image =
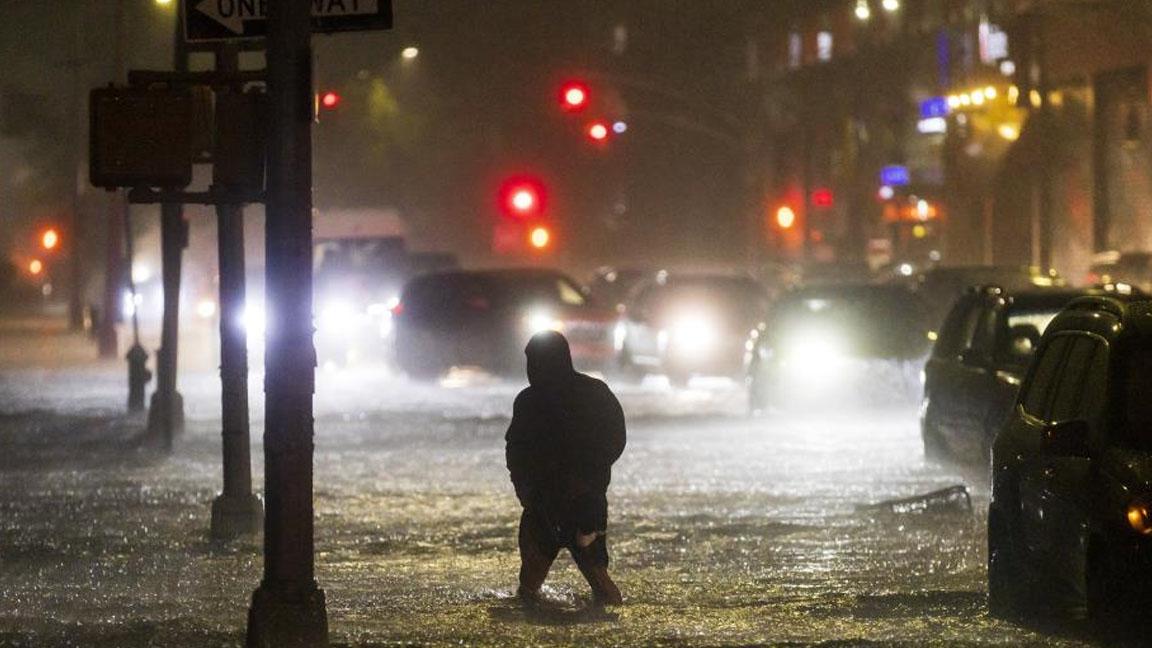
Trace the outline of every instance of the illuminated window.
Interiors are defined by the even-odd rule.
[[[817,33],[816,43],[817,45],[817,59],[820,61],[827,61],[831,60],[833,53],[833,36],[831,32],[827,31],[821,31]]]

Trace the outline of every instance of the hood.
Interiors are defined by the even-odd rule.
[[[535,334],[529,341],[525,350],[527,358],[527,372],[529,383],[535,387],[545,387],[564,383],[572,379],[575,374],[568,341],[563,335],[555,331],[546,331]]]

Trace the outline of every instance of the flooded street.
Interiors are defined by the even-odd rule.
[[[430,644],[735,645],[757,644],[835,645],[1079,645],[1078,633],[1040,634],[989,618],[985,609],[984,522],[987,495],[982,481],[923,462],[914,410],[745,418],[743,394],[731,383],[697,384],[680,391],[658,382],[616,387],[629,419],[629,446],[615,469],[610,495],[610,551],[626,605],[601,614],[585,610],[586,587],[568,556],[561,555],[545,587],[546,603],[540,610],[525,611],[515,600],[517,505],[504,467],[503,438],[517,386],[468,375],[452,375],[443,387],[417,385],[377,372],[322,372],[317,398],[316,450],[317,578],[327,595],[332,641],[338,645]],[[183,383],[190,423],[172,458],[162,459],[129,446],[143,422],[111,417],[120,406],[120,374],[95,366],[65,374],[10,370],[0,376],[4,437],[0,493],[0,547],[0,645],[242,645],[248,600],[262,573],[258,539],[216,545],[208,539],[209,503],[220,487],[218,411],[212,374],[192,374]],[[897,513],[861,508],[881,500],[909,496],[964,482],[972,491],[974,513],[957,506],[929,513]],[[255,484],[262,484],[260,379],[252,378]]]

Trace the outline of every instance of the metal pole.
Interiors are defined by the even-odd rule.
[[[248,647],[328,646],[326,599],[314,580],[313,500],[313,408],[315,354],[312,337],[311,142],[312,98],[309,0],[269,0],[268,5],[268,51],[269,137],[267,175],[267,217],[266,221],[267,299],[272,311],[266,338],[265,489],[264,578],[254,593],[248,619]]]
[[[161,211],[162,278],[163,282],[164,306],[160,348],[157,353],[157,388],[152,397],[148,426],[150,435],[163,448],[170,449],[175,435],[183,429],[184,421],[183,398],[176,389],[179,315],[179,299],[181,279],[182,250],[187,245],[187,224],[183,215],[183,205],[179,203],[162,203]],[[177,2],[174,36],[174,69],[178,72],[186,72],[188,67],[187,50],[183,38],[182,3]]]
[[[122,236],[124,229],[126,202],[122,190],[111,194],[107,206],[105,273],[104,293],[98,332],[99,348],[99,355],[104,358],[115,358],[118,353],[118,342],[116,324],[119,302],[119,294],[122,287],[120,277],[123,271],[123,251]],[[117,0],[114,13],[114,49],[112,83],[122,83],[124,76],[124,26],[125,0]]]
[[[260,529],[263,514],[262,503],[252,492],[248,394],[247,385],[248,372],[246,332],[240,321],[246,300],[243,206],[236,204],[219,204],[217,208],[219,283],[220,373],[221,381],[223,492],[213,500],[211,508],[211,534],[213,538],[225,539],[256,532]],[[224,44],[216,51],[216,68],[218,72],[230,73],[238,70],[238,48],[233,44]],[[229,92],[240,92],[243,88],[233,87]]]

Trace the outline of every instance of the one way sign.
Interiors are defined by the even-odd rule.
[[[183,0],[185,35],[187,42],[202,42],[237,39],[263,38],[267,33],[267,6],[270,0]],[[392,13],[391,0],[309,0],[312,6],[313,32],[361,31],[365,30],[388,29],[392,27]]]

